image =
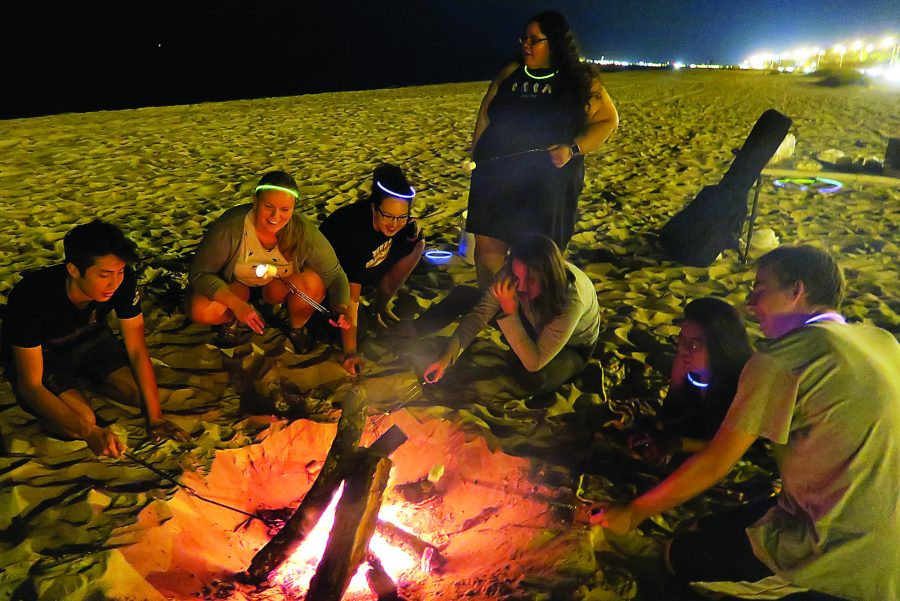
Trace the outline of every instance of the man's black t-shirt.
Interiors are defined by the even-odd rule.
[[[327,217],[320,226],[320,230],[330,242],[350,282],[362,284],[377,284],[386,271],[398,260],[411,252],[418,241],[407,239],[415,233],[415,224],[409,223],[393,237],[386,236],[374,228],[373,221],[372,206],[368,199],[340,208]]]
[[[141,314],[141,308],[136,275],[132,267],[126,267],[123,281],[109,301],[102,302],[92,301],[84,308],[77,307],[69,299],[66,288],[67,271],[65,265],[61,264],[29,272],[13,288],[9,294],[6,313],[2,326],[2,353],[5,358],[9,358],[11,345],[26,348],[41,346],[44,353],[63,351],[96,335],[107,328],[107,315],[114,310],[119,319],[133,318]]]

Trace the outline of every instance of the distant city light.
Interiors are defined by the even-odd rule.
[[[894,66],[898,57],[898,44],[896,35],[891,34],[883,37],[877,42],[860,38],[846,42],[838,42],[828,48],[817,46],[809,48],[804,47],[796,48],[790,51],[778,52],[763,51],[750,56],[739,64],[741,69],[772,70],[789,73],[794,72],[810,73],[831,67],[843,68],[845,65],[872,77],[877,77],[892,82],[897,76]]]
[[[684,63],[679,61],[665,62],[614,60],[603,57],[599,59],[582,59],[586,62],[603,66],[630,67],[659,68],[667,68],[680,69],[684,68],[697,69],[721,69],[728,68],[728,65],[712,64]]]
[[[829,46],[815,45],[796,47],[788,51],[762,51],[752,55],[737,65],[729,65],[698,63],[688,63],[678,60],[663,62],[643,60],[632,60],[612,59],[602,56],[598,59],[582,58],[585,62],[609,67],[674,69],[720,69],[739,68],[743,70],[768,70],[786,73],[799,73],[810,74],[822,69],[847,66],[871,77],[894,83],[900,83],[900,66],[896,65],[898,57],[898,35],[890,34],[880,38],[877,42],[861,38],[846,42],[840,42]]]

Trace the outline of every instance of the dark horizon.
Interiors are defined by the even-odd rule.
[[[839,33],[881,35],[871,27],[900,32],[900,18],[889,7],[896,0],[879,0],[864,9],[847,7],[835,0],[799,0],[791,4],[764,0],[749,0],[739,8],[727,8],[715,0],[699,0],[688,7],[674,7],[664,0],[651,0],[607,6],[584,0],[565,0],[552,4],[530,0],[462,0],[444,3],[428,0],[396,0],[386,9],[373,2],[328,3],[291,0],[201,0],[185,3],[168,0],[123,4],[105,0],[89,3],[56,4],[40,0],[1,10],[13,33],[0,38],[9,84],[0,106],[0,119],[61,113],[467,81],[489,80],[519,51],[515,41],[529,17],[551,6],[566,15],[578,37],[584,56],[637,60],[736,63],[767,43],[826,42]],[[840,23],[840,32],[828,27],[826,21]],[[822,19],[805,18],[811,9]]]

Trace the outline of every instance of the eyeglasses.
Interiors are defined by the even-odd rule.
[[[548,37],[539,38],[534,36],[530,36],[520,37],[518,39],[519,44],[523,46],[533,46],[544,41],[548,41]]]
[[[677,338],[676,343],[678,351],[693,354],[705,349],[706,345],[704,341],[693,339],[685,339]]]
[[[398,216],[393,215],[384,213],[380,208],[376,207],[375,209],[382,219],[390,223],[395,224],[405,223],[409,220],[410,216],[409,214]]]

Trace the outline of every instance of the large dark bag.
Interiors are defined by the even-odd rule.
[[[747,216],[747,196],[751,187],[785,138],[792,123],[791,119],[770,108],[759,118],[719,184],[704,187],[692,202],[668,221],[660,232],[660,241],[666,254],[679,262],[693,266],[706,266],[712,263],[724,249],[736,244],[744,221]]]
[[[695,266],[709,266],[724,249],[734,246],[740,235],[741,228],[747,214],[747,192],[718,184],[704,187],[688,206],[674,216],[661,230],[660,239],[665,253],[672,258],[686,265]]]

